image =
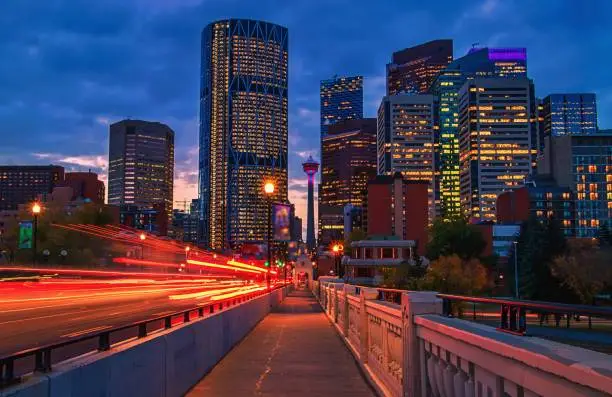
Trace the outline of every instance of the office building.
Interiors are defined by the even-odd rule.
[[[541,221],[553,218],[559,222],[566,237],[575,237],[575,209],[574,194],[570,188],[559,186],[550,175],[537,175],[526,182],[525,186],[500,194],[497,199],[496,206],[496,219],[499,224],[520,224],[533,217]]]
[[[400,239],[414,241],[418,255],[424,255],[428,239],[427,233],[429,222],[428,189],[429,183],[423,181],[405,180],[399,172],[392,175],[380,175],[368,183],[368,194],[367,199],[368,203],[367,230],[368,236],[395,236]]]
[[[321,182],[319,188],[319,236],[320,244],[326,245],[335,240],[344,240],[344,217],[343,210],[345,205],[363,206],[366,196],[368,180],[376,176],[376,128],[377,120],[372,118],[341,121],[329,127],[328,133],[322,140],[322,161]]]
[[[378,110],[377,129],[377,169],[379,175],[391,175],[397,172],[401,173],[406,180],[423,181],[428,183],[429,220],[433,220],[437,216],[439,200],[438,192],[439,176],[435,171],[436,157],[436,131],[438,123],[436,119],[436,109],[437,103],[433,95],[419,95],[402,94],[384,97]]]
[[[292,222],[291,231],[292,229],[291,235],[291,239],[292,241],[301,242],[303,241],[303,236],[302,238],[303,233],[302,229],[303,225],[302,218],[298,217],[299,216],[294,216]]]
[[[237,248],[244,243],[261,243],[266,240],[268,203],[263,187],[267,181],[274,181],[275,191],[271,198],[275,202],[287,203],[288,86],[288,30],[281,26],[261,21],[242,19],[229,19],[212,22],[202,32],[202,49],[200,107],[199,195],[201,201],[202,245],[215,250]]]
[[[156,207],[161,203],[165,209],[166,217],[166,224],[171,221],[173,196],[174,158],[174,131],[163,123],[127,119],[110,125],[109,154],[108,187],[108,204],[118,206],[127,205],[145,209]]]
[[[439,100],[437,119],[439,120],[438,145],[439,163],[435,166],[440,176],[439,190],[440,202],[440,215],[444,217],[454,217],[461,216],[459,172],[459,151],[458,128],[459,119],[458,98],[459,91],[466,81],[478,77],[526,78],[527,68],[526,48],[485,48],[473,48],[464,56],[456,59],[438,74],[429,91]]]
[[[387,95],[395,95],[401,93],[426,93],[439,72],[446,68],[449,63],[453,60],[453,44],[452,40],[442,39],[444,40],[436,40],[412,47],[393,53],[391,63],[387,64],[386,70],[387,80]]]
[[[543,136],[552,136],[584,134],[592,134],[597,132],[597,121],[596,98],[595,94],[589,93],[576,93],[572,94],[553,94],[549,95],[543,99],[543,108],[542,112],[543,122]]]
[[[119,206],[119,224],[132,228],[145,231],[149,233],[161,236],[166,236],[168,233],[168,226],[171,219],[168,218],[166,211],[166,206],[164,202],[160,202],[147,207],[131,204],[123,204]]]
[[[363,119],[363,76],[337,77],[330,79],[321,81],[320,86],[320,105],[321,139],[325,138],[329,126],[341,121],[355,119]]]
[[[66,186],[72,188],[73,192],[72,200],[85,199],[98,204],[104,204],[105,198],[105,186],[103,182],[98,179],[98,174],[90,172],[69,172],[65,173],[64,181],[58,184],[58,186]]]
[[[344,227],[343,233],[345,241],[349,239],[353,231],[359,230],[366,233],[365,226],[363,222],[364,219],[363,214],[363,207],[355,206],[351,204],[344,205],[343,213]]]
[[[474,221],[495,221],[495,203],[499,194],[524,184],[525,179],[531,174],[537,151],[531,143],[537,133],[537,126],[530,118],[530,109],[535,109],[532,81],[525,78],[476,78],[465,82],[459,93],[460,195],[463,215]]]
[[[60,166],[50,165],[43,166],[31,165],[16,166],[9,165],[5,166],[0,166],[0,211],[10,210],[8,211],[18,210],[19,205],[30,203],[37,199],[38,195],[43,194],[51,193],[54,187],[64,180],[64,168]]]
[[[609,226],[612,212],[612,134],[600,132],[592,135],[574,135],[550,136],[546,137],[545,151],[538,168],[540,172],[552,175],[556,182],[561,186],[570,188],[575,195],[575,222],[576,237],[583,238],[596,238],[599,227],[605,223]]]

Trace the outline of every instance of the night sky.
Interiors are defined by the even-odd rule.
[[[305,218],[306,179],[299,164],[309,154],[319,157],[319,81],[335,75],[361,74],[365,77],[364,102],[365,116],[374,117],[385,88],[385,65],[394,51],[437,38],[453,38],[455,57],[465,54],[472,44],[528,47],[528,74],[535,81],[537,97],[556,92],[595,92],[598,98],[599,128],[612,128],[612,0],[545,0],[410,1],[312,0],[305,1],[171,0],[3,0],[0,12],[0,164],[60,164],[75,170],[91,169],[102,174],[105,181],[108,144],[108,124],[126,117],[164,122],[176,131],[176,164],[175,201],[197,197],[198,103],[201,29],[212,20],[227,18],[263,19],[289,28],[289,110],[290,200],[296,203],[299,215]]]

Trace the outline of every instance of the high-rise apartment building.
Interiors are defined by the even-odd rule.
[[[371,118],[342,121],[329,126],[328,134],[322,139],[322,159],[321,182],[319,189],[319,237],[320,245],[328,245],[332,240],[344,240],[344,207],[348,204],[359,207],[363,206],[366,197],[367,185],[368,180],[376,176],[376,119]]]
[[[552,175],[560,186],[569,187],[575,193],[575,223],[576,237],[587,238],[596,237],[600,226],[607,224],[609,228],[612,215],[612,133],[604,133],[600,132],[596,134],[550,136],[546,137],[545,151],[538,168],[539,172]]]
[[[8,166],[0,166],[0,211],[7,210],[13,211],[18,210],[20,204],[26,204],[32,202],[37,199],[38,195],[51,193],[54,187],[64,180],[64,167],[52,165],[40,166],[34,165],[14,166],[10,165]]]
[[[597,121],[596,98],[595,94],[589,93],[585,94],[576,93],[572,94],[550,94],[542,100],[543,136],[555,136],[585,134],[592,134],[597,132]]]
[[[466,82],[459,92],[459,133],[460,195],[463,215],[478,221],[495,221],[495,200],[503,192],[521,185],[531,173],[537,152],[532,142],[537,132],[536,124],[530,119],[531,111],[535,106],[532,81],[526,78],[509,79],[505,78],[475,78]]]
[[[438,211],[438,203],[437,186],[439,181],[435,168],[436,160],[436,131],[438,123],[436,119],[436,109],[437,103],[434,96],[426,94],[420,95],[401,94],[384,97],[378,110],[377,127],[377,169],[379,175],[390,175],[400,172],[405,179],[415,181],[424,181],[428,183],[429,219],[433,220]]]
[[[452,40],[445,39],[441,40],[435,40],[399,51],[393,53],[391,63],[387,64],[387,95],[395,95],[399,93],[426,93],[439,72],[446,68],[449,63],[453,60],[453,44]]]
[[[329,126],[344,120],[359,119],[363,119],[363,76],[336,77],[330,79],[321,81],[320,86],[320,106],[321,138],[325,137]]]
[[[447,217],[461,216],[459,173],[459,155],[458,124],[459,120],[458,97],[459,91],[465,82],[476,77],[489,77],[522,78],[526,77],[527,69],[526,48],[484,48],[473,48],[466,55],[455,60],[439,73],[430,88],[430,92],[437,97],[440,103],[438,108],[439,130],[439,163],[436,167],[440,175],[440,211],[442,216]]]
[[[128,119],[111,124],[110,128],[109,149],[108,192],[108,204],[115,205],[133,205],[141,209],[150,208],[163,204],[168,222],[171,222],[173,201],[174,156],[174,131],[163,123]]]
[[[199,195],[201,202],[202,244],[213,249],[235,248],[246,242],[260,243],[266,240],[268,207],[264,191],[265,181],[273,181],[276,187],[272,199],[276,202],[287,202],[288,85],[288,32],[285,27],[261,21],[242,19],[230,19],[212,22],[202,31],[200,113]]]

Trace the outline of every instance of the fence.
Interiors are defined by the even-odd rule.
[[[451,397],[494,396],[596,396],[612,394],[612,360],[605,354],[537,338],[526,337],[498,331],[496,328],[443,315],[443,300],[434,292],[402,292],[400,305],[384,299],[386,290],[348,285],[338,282],[322,282],[314,281],[313,292],[355,356],[381,394],[391,396]]]

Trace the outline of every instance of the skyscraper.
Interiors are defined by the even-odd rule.
[[[384,97],[378,110],[377,129],[377,167],[379,175],[393,175],[399,171],[406,180],[415,181],[424,181],[428,183],[429,219],[433,220],[437,213],[437,177],[435,169],[436,158],[435,141],[437,123],[436,118],[436,109],[437,103],[433,95],[418,95],[403,94]]]
[[[307,204],[307,241],[306,239],[307,247],[311,250],[315,250],[316,244],[314,226],[314,186],[315,176],[319,168],[319,163],[314,160],[310,155],[309,158],[302,164],[304,172],[307,174],[308,181]]]
[[[0,166],[0,211],[7,210],[18,210],[20,204],[26,204],[37,199],[38,195],[52,192],[54,187],[64,180],[64,168],[60,166],[49,165],[45,166],[28,165],[22,166],[8,166]]]
[[[321,139],[327,134],[328,126],[344,120],[363,118],[363,76],[337,77],[330,79],[321,81],[320,86],[320,105]]]
[[[273,180],[276,187],[272,200],[278,202],[287,202],[288,80],[288,31],[284,27],[266,22],[243,19],[228,19],[210,23],[202,31],[200,111],[199,197],[201,202],[202,244],[213,249],[235,248],[245,242],[261,243],[266,239],[267,217],[267,202],[263,188],[266,181]]]
[[[122,205],[126,204],[135,205],[140,208],[151,208],[162,203],[169,221],[172,215],[173,194],[174,158],[174,131],[163,123],[138,120],[123,120],[110,125],[108,187],[108,203],[112,205]]]
[[[560,186],[569,187],[575,193],[575,223],[576,237],[583,238],[592,238],[597,236],[598,229],[605,224],[610,228],[612,217],[612,133],[600,132],[596,134],[550,136],[546,137],[545,153],[538,167],[539,172],[552,175]]]
[[[325,245],[334,240],[344,240],[344,207],[348,204],[358,207],[363,206],[365,200],[368,180],[376,175],[376,119],[372,118],[365,119],[345,120],[329,126],[328,134],[322,139],[322,165],[321,182],[319,190],[319,239],[321,244]]]
[[[446,217],[461,216],[459,173],[459,151],[458,128],[459,122],[458,95],[459,91],[465,82],[476,77],[517,78],[525,78],[527,71],[527,57],[525,48],[473,48],[464,56],[456,59],[440,72],[431,86],[430,92],[439,99],[440,104],[438,108],[439,130],[439,163],[436,167],[440,174],[440,211],[442,216]]]
[[[426,93],[437,75],[441,71],[453,60],[453,40],[443,39],[429,42],[393,53],[391,63],[387,64],[387,95],[394,95],[400,93]]]
[[[577,93],[573,94],[553,94],[549,95],[543,99],[543,108],[542,112],[543,122],[543,135],[547,136],[551,135],[555,136],[585,134],[592,134],[597,132],[597,122],[596,99],[595,94],[584,94]]]
[[[530,119],[530,109],[535,107],[532,81],[526,78],[507,79],[503,78],[477,78],[465,82],[459,93],[460,196],[463,214],[474,220],[487,221],[495,221],[495,205],[498,195],[507,190],[520,186],[531,173],[537,150],[531,143],[537,126]]]

